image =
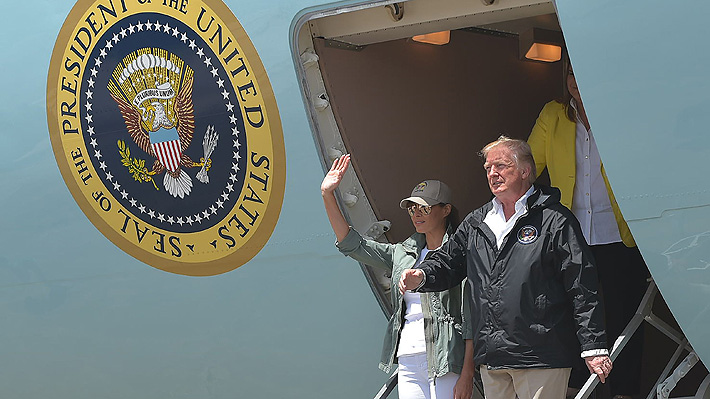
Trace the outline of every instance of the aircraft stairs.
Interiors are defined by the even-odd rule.
[[[661,332],[676,344],[677,348],[654,384],[655,389],[650,391],[646,399],[669,399],[671,393],[681,379],[698,363],[699,359],[684,335],[654,314],[652,310],[652,306],[658,290],[655,282],[651,279],[646,292],[634,316],[615,342],[610,355],[611,359],[615,360],[633,335],[644,321]],[[574,399],[588,399],[594,391],[599,381],[597,375],[591,375],[577,394]],[[704,378],[694,396],[678,397],[672,399],[710,399],[710,374]],[[397,383],[397,371],[395,371],[373,399],[385,399],[391,394]],[[479,381],[474,386],[473,399],[480,399],[484,397]],[[684,352],[689,352],[679,364],[678,361]]]

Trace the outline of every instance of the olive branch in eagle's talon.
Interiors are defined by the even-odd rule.
[[[152,177],[156,172],[150,171],[146,168],[144,159],[130,158],[130,148],[126,146],[125,142],[122,140],[118,140],[119,153],[121,156],[121,161],[124,166],[127,167],[135,181],[144,182],[151,182],[156,190],[160,191]]]

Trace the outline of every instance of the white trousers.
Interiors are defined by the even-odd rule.
[[[450,372],[434,380],[428,377],[428,367],[426,354],[418,354],[416,355],[402,356],[398,358],[398,390],[400,399],[453,399],[453,393],[454,387],[459,377],[457,373]]]

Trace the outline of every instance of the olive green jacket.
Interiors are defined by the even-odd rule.
[[[468,285],[463,283],[449,290],[440,292],[422,293],[422,306],[425,330],[426,349],[430,378],[439,377],[449,372],[460,374],[464,363],[465,345],[464,339],[472,339],[469,320],[470,314],[469,295],[463,296],[462,288],[468,292]],[[397,284],[403,271],[413,267],[426,243],[424,234],[416,233],[403,242],[396,244],[381,243],[364,238],[351,227],[347,236],[336,245],[343,254],[369,266],[388,271],[392,273],[391,299],[394,310],[386,331],[379,368],[388,374],[396,361],[396,353],[398,348],[400,333],[403,326],[405,308],[403,298],[399,292]],[[444,243],[449,237],[446,233]]]

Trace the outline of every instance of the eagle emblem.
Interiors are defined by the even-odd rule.
[[[518,242],[525,245],[535,242],[539,235],[538,230],[533,225],[527,225],[520,228],[517,235]]]
[[[208,126],[203,141],[203,156],[199,162],[194,162],[185,152],[192,142],[195,128],[195,119],[192,99],[193,79],[193,71],[182,59],[164,49],[154,48],[142,48],[127,55],[116,67],[108,84],[108,89],[119,108],[127,130],[131,138],[139,148],[154,159],[151,170],[147,168],[143,160],[130,159],[130,153],[125,144],[119,140],[119,146],[124,166],[128,167],[135,180],[153,182],[153,177],[164,173],[163,184],[166,191],[174,197],[184,198],[191,193],[193,185],[192,179],[185,169],[202,166],[196,176],[199,181],[205,184],[209,183],[208,172],[211,166],[210,156],[217,144],[218,136],[213,126]]]

